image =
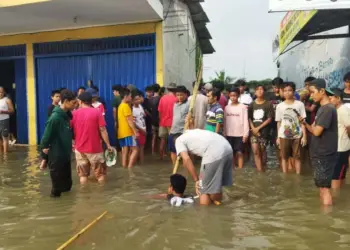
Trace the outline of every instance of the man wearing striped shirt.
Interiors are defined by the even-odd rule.
[[[220,90],[215,88],[208,93],[208,102],[210,107],[206,114],[206,121],[205,130],[211,131],[220,134],[222,134],[223,128],[224,112],[221,106],[218,101],[219,101],[221,94]]]

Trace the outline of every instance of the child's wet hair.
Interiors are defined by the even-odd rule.
[[[185,191],[187,185],[187,181],[185,177],[179,174],[174,174],[170,176],[170,184],[174,191],[175,192],[178,194],[183,194]]]

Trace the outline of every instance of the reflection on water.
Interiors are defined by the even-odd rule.
[[[148,159],[145,166],[136,168],[130,171],[119,168],[109,168],[109,179],[106,185],[102,186],[97,183],[91,183],[85,187],[79,187],[75,173],[73,191],[57,199],[50,199],[50,179],[46,172],[38,171],[38,156],[35,148],[18,148],[16,152],[11,152],[6,160],[0,158],[0,249],[55,249],[107,209],[108,214],[90,230],[71,245],[68,249],[210,249],[298,249],[302,250],[311,249],[350,249],[350,198],[348,198],[349,186],[345,187],[335,202],[334,209],[324,212],[319,205],[318,194],[313,184],[311,171],[307,171],[303,176],[290,175],[284,176],[275,166],[274,162],[270,159],[270,169],[264,174],[256,173],[253,167],[247,166],[244,170],[235,170],[235,182],[234,187],[225,191],[224,205],[217,207],[188,206],[179,208],[172,208],[164,201],[147,199],[147,195],[163,192],[167,189],[169,175],[172,169],[171,163]],[[188,193],[194,190],[193,183],[189,181]],[[187,176],[185,170],[180,171]]]

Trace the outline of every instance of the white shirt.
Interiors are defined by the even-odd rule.
[[[198,156],[202,157],[202,164],[206,164],[214,162],[221,159],[226,156],[233,153],[231,146],[226,139],[222,136],[216,133],[210,131],[198,129],[188,130],[176,140],[175,145],[177,153],[179,154],[182,152],[190,152]]]
[[[246,92],[241,95],[240,96],[238,100],[239,103],[246,105],[250,105],[253,101],[253,100],[250,94]],[[232,103],[230,99],[229,104],[230,105]]]
[[[293,104],[288,104],[284,102],[281,103],[277,105],[276,110],[275,118],[276,122],[281,122],[280,128],[278,132],[278,136],[279,138],[290,139],[298,139],[302,137],[302,129],[301,124],[298,118],[298,115],[304,118],[306,118],[306,113],[304,104],[302,102],[295,100]]]
[[[133,106],[132,113],[133,111],[133,116],[135,117],[135,121],[137,128],[140,128],[146,131],[145,114],[143,107],[140,104],[139,107],[137,107]]]
[[[350,150],[350,139],[348,135],[347,130],[346,128],[350,126],[350,109],[348,108],[344,105],[342,105],[337,109],[338,125],[338,152],[345,152]]]
[[[9,109],[7,102],[8,98],[6,97],[2,97],[4,98],[0,99],[0,110],[3,111],[8,111]],[[0,114],[0,120],[5,120],[10,118],[10,115],[8,114]]]

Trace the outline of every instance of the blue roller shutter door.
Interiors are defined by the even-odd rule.
[[[47,118],[47,108],[51,102],[50,94],[53,89],[64,87],[75,91],[80,86],[86,86],[89,79],[95,85],[99,88],[101,97],[106,103],[106,119],[109,136],[112,143],[115,144],[115,135],[113,117],[111,103],[113,98],[112,87],[115,84],[121,84],[126,85],[130,83],[136,85],[139,89],[144,90],[146,86],[155,83],[155,56],[153,48],[152,50],[143,50],[132,52],[109,53],[86,56],[55,57],[51,58],[37,58],[37,76],[38,110],[38,134],[41,139]]]

